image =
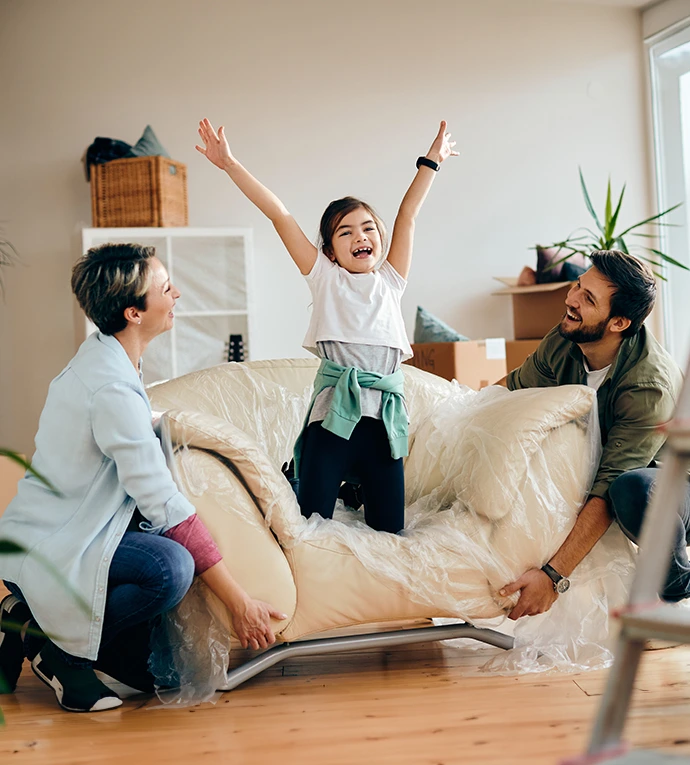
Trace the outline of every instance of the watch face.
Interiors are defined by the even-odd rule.
[[[569,590],[570,584],[570,580],[564,577],[559,580],[555,585],[556,592],[559,594],[562,594]]]

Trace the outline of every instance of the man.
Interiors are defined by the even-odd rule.
[[[498,383],[512,390],[570,384],[585,384],[596,389],[603,452],[593,486],[567,539],[542,569],[531,569],[501,590],[503,596],[520,590],[520,597],[509,618],[545,613],[570,584],[567,579],[615,519],[629,538],[637,544],[643,517],[658,470],[655,461],[666,437],[658,426],[672,418],[682,381],[680,369],[643,324],[655,304],[656,286],[653,274],[641,262],[620,250],[596,251],[589,256],[593,265],[570,289],[565,302],[566,311],[560,324],[549,332],[532,356]],[[690,567],[685,544],[690,541],[690,486],[680,515],[671,565],[663,593],[664,600],[677,601],[690,596]]]

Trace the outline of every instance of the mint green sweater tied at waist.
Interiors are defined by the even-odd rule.
[[[362,416],[360,396],[361,388],[371,388],[382,391],[382,420],[386,429],[393,459],[397,459],[408,455],[408,420],[404,402],[404,375],[401,368],[394,373],[386,376],[372,372],[366,372],[353,367],[345,367],[323,358],[314,381],[314,390],[303,428],[294,447],[295,477],[299,477],[299,467],[304,435],[316,397],[327,387],[334,387],[334,392],[329,412],[322,423],[323,427],[336,435],[348,440]]]

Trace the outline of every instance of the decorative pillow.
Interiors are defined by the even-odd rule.
[[[578,253],[568,259],[550,268],[551,264],[560,260],[567,254],[567,250],[556,247],[546,248],[537,245],[537,259],[536,280],[537,284],[576,280],[587,268],[587,264],[583,255]]]
[[[468,341],[469,338],[460,334],[444,322],[426,310],[419,306],[417,310],[414,333],[414,343],[452,342],[463,341]]]
[[[141,137],[134,147],[132,147],[131,152],[133,156],[161,156],[169,158],[170,156],[160,143],[150,125],[147,125]]]

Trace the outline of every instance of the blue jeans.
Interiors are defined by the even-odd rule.
[[[613,512],[622,530],[633,542],[638,543],[645,512],[650,500],[658,474],[659,468],[646,468],[627,472],[618,477],[612,484],[609,491]],[[688,485],[684,502],[678,515],[669,571],[662,595],[665,600],[676,602],[690,596],[690,563],[686,548],[690,541],[690,485]]]
[[[191,585],[194,575],[194,561],[188,550],[178,543],[165,537],[141,532],[126,532],[116,550],[110,566],[100,651],[107,648],[124,631],[134,626],[151,620],[176,606],[182,599]],[[62,652],[62,657],[71,664],[79,666],[91,666],[91,661]],[[8,589],[20,599],[24,598],[18,586],[10,582],[5,582]]]

